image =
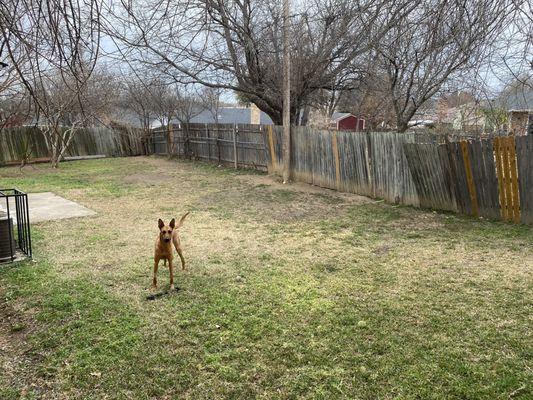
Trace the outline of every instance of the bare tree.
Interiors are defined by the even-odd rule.
[[[31,102],[29,98],[22,93],[18,93],[14,95],[4,95],[0,94],[0,130],[11,127],[20,125],[28,121],[30,117],[32,109],[31,108]]]
[[[282,87],[282,14],[279,2],[245,0],[236,2],[219,0],[195,0],[180,2],[161,0],[154,2],[139,1],[133,4],[124,0],[110,9],[108,31],[124,45],[128,58],[141,61],[178,82],[185,83],[200,83],[206,86],[238,91],[244,99],[254,103],[271,117],[276,124],[281,124],[283,104]],[[311,95],[321,88],[330,88],[342,80],[340,76],[354,73],[357,68],[357,60],[385,33],[415,6],[414,2],[407,0],[392,2],[388,0],[316,0],[303,4],[291,17],[291,122],[297,123],[300,110],[308,104]]]
[[[393,108],[389,97],[385,95],[387,87],[387,79],[385,75],[369,68],[369,73],[359,82],[353,90],[341,92],[338,96],[338,102],[336,109],[339,111],[349,112],[357,116],[365,119],[365,129],[378,130],[394,125],[395,119]]]
[[[0,17],[0,30],[4,33],[0,35],[0,129],[19,124],[26,121],[28,117],[30,109],[27,95],[18,77],[15,64],[24,69],[24,60],[23,55],[14,43],[11,52],[16,62],[12,62],[8,49],[8,41],[12,42],[13,35],[8,29],[3,18]],[[0,6],[0,15],[11,13],[13,8],[13,4],[3,2]]]
[[[376,46],[376,57],[388,78],[388,93],[395,112],[397,128],[401,133],[407,129],[409,121],[420,107],[440,90],[444,84],[460,74],[475,70],[489,56],[493,43],[504,28],[511,12],[510,1],[492,0],[479,0],[468,2],[460,0],[423,0],[412,13],[408,15],[402,23],[393,27]]]
[[[514,11],[513,18],[504,31],[500,41],[498,50],[491,59],[491,71],[498,79],[506,85],[519,83],[525,91],[533,89],[532,81],[533,73],[533,2],[526,0],[512,0],[512,7]]]
[[[175,88],[175,94],[177,99],[176,116],[181,123],[185,124],[189,124],[193,118],[200,114],[205,108],[205,103],[203,103],[200,97],[196,92],[194,88],[192,88],[185,86]]]
[[[155,83],[153,79],[148,77],[144,80],[140,75],[133,77],[128,77],[124,83],[124,91],[122,99],[122,107],[131,112],[137,117],[141,128],[143,132],[143,150],[147,155],[149,151],[146,146],[151,135],[152,121],[156,118],[157,112],[156,107],[156,103],[152,89],[154,87]]]
[[[197,93],[193,87],[183,86],[179,86],[175,89],[175,93],[177,100],[176,117],[181,123],[185,138],[185,152],[189,154],[190,126],[191,120],[205,110],[205,104]]]
[[[125,83],[125,95],[123,101],[123,106],[132,111],[138,119],[140,127],[144,132],[148,132],[150,130],[152,121],[155,117],[155,109],[153,96],[148,86],[137,81],[132,80]]]
[[[161,126],[165,128],[167,145],[167,152],[169,157],[173,156],[175,149],[175,144],[173,140],[173,120],[176,119],[181,123],[187,144],[189,133],[191,120],[205,109],[205,103],[200,96],[196,93],[195,89],[186,85],[178,85],[167,82],[161,79],[156,78],[151,84],[149,89],[151,93],[153,111]]]
[[[8,63],[13,65],[17,77],[25,88],[33,101],[37,120],[42,129],[50,154],[52,167],[56,167],[78,129],[85,124],[87,111],[84,106],[83,98],[88,95],[87,84],[94,69],[99,52],[100,34],[100,3],[95,0],[7,0],[0,5],[0,15],[1,37],[7,53]],[[64,123],[70,124],[65,128]]]
[[[288,183],[290,179],[291,150],[291,76],[290,72],[291,68],[290,50],[290,4],[289,0],[283,0],[282,39],[282,76],[283,80],[282,87],[282,116],[283,132],[282,151],[284,160],[282,173],[283,183]]]
[[[174,153],[174,149],[172,123],[173,119],[176,115],[178,104],[178,99],[173,89],[172,85],[161,79],[155,78],[151,83],[149,90],[151,94],[151,103],[153,112],[160,124],[165,130],[165,134],[167,147],[167,154],[170,158]]]
[[[220,110],[221,104],[220,96],[221,98],[222,89],[218,88],[209,87],[205,87],[201,93],[202,101],[204,109],[208,110],[212,117],[215,124],[219,123]]]

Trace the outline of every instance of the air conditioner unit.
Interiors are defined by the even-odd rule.
[[[9,261],[13,261],[15,254],[16,244],[14,238],[13,226],[13,222],[12,218],[7,217],[7,214],[3,212],[0,212],[0,262]]]
[[[31,238],[30,230],[29,213],[28,198],[27,194],[17,189],[0,189],[0,262],[11,262],[32,257]]]

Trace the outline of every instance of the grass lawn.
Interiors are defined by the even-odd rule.
[[[378,201],[298,184],[285,186],[262,174],[219,168],[206,164],[138,157],[63,163],[57,172],[42,164],[35,169],[0,168],[1,187],[17,187],[28,192],[52,191],[98,212],[97,216],[35,224],[33,228],[35,261],[0,267],[0,398],[236,399],[314,398],[319,399],[532,399],[533,228],[387,205]],[[179,217],[184,211],[192,211],[180,233],[190,271],[176,273],[179,292],[148,302],[154,244],[158,218]],[[159,283],[163,289],[168,286],[168,270],[160,266]]]

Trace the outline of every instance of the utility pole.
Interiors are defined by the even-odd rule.
[[[289,48],[290,42],[289,38],[290,32],[289,25],[290,21],[289,8],[289,0],[283,0],[283,117],[283,162],[283,183],[288,183],[290,179],[291,150],[291,138],[290,115],[290,59]]]

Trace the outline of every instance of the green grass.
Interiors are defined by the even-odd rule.
[[[35,261],[0,267],[0,398],[69,398],[302,399],[509,399],[531,399],[533,228],[399,207],[302,185],[282,185],[261,174],[215,167],[211,165],[149,158],[129,158],[64,163],[57,172],[40,165],[37,169],[0,168],[2,186],[15,186],[28,191],[53,191],[97,211],[95,217],[45,222],[33,226]],[[188,209],[192,211],[180,233],[190,271],[176,274],[180,292],[151,301],[145,300],[151,280],[152,255],[158,219],[176,217]],[[168,272],[161,265],[159,275],[161,289],[168,287]]]

